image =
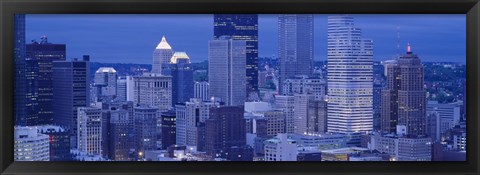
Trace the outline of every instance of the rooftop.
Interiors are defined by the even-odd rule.
[[[163,36],[161,42],[157,45],[156,49],[162,49],[169,50],[173,49],[171,47],[166,40],[165,36]]]

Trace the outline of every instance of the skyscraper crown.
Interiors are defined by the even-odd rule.
[[[171,47],[166,40],[165,36],[162,36],[162,38],[161,42],[157,45],[156,49],[164,49],[169,50],[173,49]]]

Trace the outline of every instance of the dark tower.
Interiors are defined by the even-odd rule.
[[[245,40],[247,48],[246,53],[246,93],[247,97],[253,93],[258,93],[258,27],[258,15],[254,14],[214,14],[214,38],[217,39],[224,35],[230,36],[234,40]]]

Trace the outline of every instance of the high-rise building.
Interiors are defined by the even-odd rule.
[[[278,58],[280,62],[280,67],[279,92],[283,92],[283,83],[286,79],[291,78],[297,75],[311,75],[313,70],[313,44],[314,46],[313,37],[314,34],[313,29],[314,17],[310,14],[283,14],[278,17],[279,43],[278,48]]]
[[[201,99],[203,101],[208,101],[210,100],[209,89],[209,82],[203,81],[205,82],[195,82],[194,87],[194,98]]]
[[[50,161],[49,156],[50,158],[49,145],[49,136],[38,132],[36,127],[15,127],[14,136],[14,161]]]
[[[327,105],[326,101],[322,100],[315,100],[314,95],[306,94],[295,94],[294,97],[295,108],[294,109],[294,132],[298,134],[317,133],[323,133],[327,131]]]
[[[71,147],[77,147],[77,107],[86,107],[90,106],[89,81],[90,83],[89,72],[90,68],[89,63],[89,56],[84,56],[82,61],[75,59],[72,61],[54,61],[53,64],[53,114],[54,114],[53,121],[54,124],[62,127],[65,129],[70,130],[71,134]]]
[[[378,83],[374,82],[373,89],[373,109],[374,113],[373,120],[373,127],[374,131],[379,131],[381,128],[381,109],[382,101],[381,101],[383,85],[380,83]]]
[[[384,69],[384,73],[386,78],[386,87],[382,90],[381,95],[381,124],[380,122],[381,127],[381,131],[388,133],[392,133],[396,132],[396,126],[398,123],[398,92],[400,85],[399,78],[399,70],[397,64],[397,60],[389,60],[383,62]]]
[[[78,137],[77,146],[78,150],[92,155],[102,155],[103,151],[102,143],[103,139],[102,124],[102,112],[101,108],[87,107],[78,107],[78,130],[77,139]]]
[[[244,104],[246,97],[245,77],[246,53],[246,45],[244,40],[233,40],[226,36],[223,36],[216,40],[209,41],[208,66],[208,74],[210,86],[210,96],[218,98],[228,106],[236,106]]]
[[[210,108],[214,107],[215,103],[201,101],[200,99],[191,99],[190,101],[180,104],[176,105],[176,145],[193,146],[197,146],[201,138],[198,138],[200,130],[199,127],[202,127],[202,123],[203,123],[209,118]]]
[[[323,100],[325,99],[326,89],[326,82],[323,78],[319,78],[304,76],[297,76],[285,80],[283,83],[283,90],[282,94],[284,95],[288,95],[292,96],[295,94],[310,94],[314,95],[315,100]]]
[[[278,134],[276,137],[265,141],[265,147],[264,145],[265,155],[265,161],[297,161],[297,143],[295,140],[289,139],[288,138],[287,134]]]
[[[15,67],[14,78],[14,121],[15,125],[19,125],[24,126],[28,125],[27,122],[27,104],[26,99],[27,101],[26,91],[27,85],[25,73],[25,63],[26,65],[25,58],[26,51],[25,38],[25,14],[16,14],[14,17],[14,36],[15,40],[14,47],[14,63]]]
[[[328,63],[327,67],[328,107],[328,132],[347,133],[373,131],[373,41],[362,37],[361,29],[354,27],[354,17],[343,15],[341,16],[328,16]]]
[[[285,132],[288,133],[294,133],[295,131],[294,126],[295,118],[295,100],[294,96],[288,96],[278,95],[276,96],[275,97],[275,107],[280,110],[282,110],[285,114]]]
[[[127,101],[134,101],[134,88],[135,90],[134,77],[132,76],[126,76],[127,92]]]
[[[245,67],[246,71],[246,94],[247,96],[253,93],[258,93],[258,14],[214,14],[214,38],[217,39],[221,38],[223,36],[230,36],[234,40],[242,40],[246,41],[246,62]]]
[[[53,111],[52,107],[53,101],[53,86],[52,73],[53,61],[62,61],[66,60],[66,44],[55,44],[49,43],[46,36],[42,36],[41,42],[35,42],[26,45],[26,58],[30,64],[26,64],[26,69],[29,70],[36,69],[37,72],[28,72],[28,73],[33,74],[37,74],[35,79],[27,79],[28,86],[36,86],[28,88],[31,89],[37,94],[37,98],[38,106],[34,112],[38,114],[36,121],[31,124],[39,125],[52,124],[53,118]],[[26,71],[26,73],[27,77],[28,75]],[[29,67],[31,66],[35,68]]]
[[[131,121],[134,116],[129,115],[129,111],[124,109],[115,109],[110,111],[109,130],[109,159],[117,161],[125,161],[129,160],[129,152],[132,147],[133,141],[129,135],[133,128]]]
[[[52,125],[43,125],[41,126],[37,126],[37,129],[38,133],[44,134],[49,136],[49,143],[50,161],[70,161],[72,158],[70,151],[70,131],[66,130],[61,127]]]
[[[113,99],[117,94],[117,81],[118,77],[117,72],[114,68],[110,67],[101,67],[95,72],[94,81],[94,85],[97,89],[97,97],[99,98],[106,97],[110,97],[107,99]]]
[[[128,87],[127,82],[128,81],[126,77],[119,77],[117,80],[116,84],[117,89],[116,90],[116,99],[121,102],[126,102],[127,100],[127,92]]]
[[[175,52],[168,64],[163,64],[162,73],[163,75],[172,76],[172,106],[178,103],[183,103],[194,97],[193,69],[192,69],[189,56],[184,52]]]
[[[407,53],[397,59],[394,63],[385,64],[387,80],[387,88],[382,91],[382,130],[386,132],[393,132],[398,125],[406,126],[406,135],[414,136],[425,135],[426,133],[426,110],[427,106],[426,101],[426,91],[424,87],[424,68],[420,60],[417,55],[412,53],[410,45],[407,48]]]
[[[134,108],[134,113],[135,117],[134,117],[136,140],[136,149],[139,156],[145,155],[145,151],[156,150],[157,146],[156,144],[157,138],[157,120],[159,117],[159,110],[155,107],[140,106]]]
[[[172,100],[172,76],[165,76],[155,73],[145,73],[141,76],[136,76],[132,79],[134,79],[134,103],[138,105],[145,105],[153,107],[157,107],[161,112],[165,112],[171,108]]]
[[[169,45],[164,36],[163,36],[161,41],[157,46],[153,53],[152,68],[152,73],[162,73],[162,65],[165,64],[169,63],[170,60],[174,53],[171,46]]]
[[[246,143],[245,120],[243,116],[244,114],[244,106],[224,106],[222,107],[215,107],[210,109],[210,116],[205,122],[205,149],[206,153],[214,158],[226,158],[228,155],[228,150],[233,147],[244,147]]]
[[[440,118],[440,129],[439,127],[440,133],[444,133],[448,130],[452,128],[456,125],[459,125],[460,121],[461,115],[460,111],[462,107],[462,102],[456,102],[444,104],[441,104],[436,101],[428,101],[427,106],[427,113],[431,113],[434,112],[438,113],[438,114]]]
[[[162,144],[162,150],[166,150],[168,147],[176,144],[176,114],[174,110],[169,110],[171,111],[164,112],[161,114],[161,118],[162,138],[161,136]]]

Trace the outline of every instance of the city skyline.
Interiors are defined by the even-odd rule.
[[[200,62],[208,59],[208,41],[213,39],[213,15],[78,15],[37,15],[26,15],[26,44],[33,40],[40,40],[41,36],[45,35],[49,37],[51,43],[68,45],[67,49],[68,55],[67,60],[84,54],[88,54],[95,58],[92,62],[116,63],[134,63],[150,64],[153,51],[164,35],[173,47],[189,53],[192,62]],[[456,62],[465,63],[466,51],[466,23],[464,15],[350,15],[356,17],[356,25],[363,30],[364,36],[376,41],[377,45],[374,51],[374,61],[388,60],[403,52],[405,44],[410,42],[424,62]],[[268,14],[261,14],[258,20],[259,57],[266,57],[277,56],[278,38],[278,15]],[[327,59],[327,15],[314,15],[314,61],[323,61]],[[198,32],[190,32],[193,27]],[[133,25],[127,26],[123,25],[126,23]],[[396,39],[399,33],[400,40]],[[199,36],[198,33],[205,33]],[[76,35],[72,36],[73,31]]]

